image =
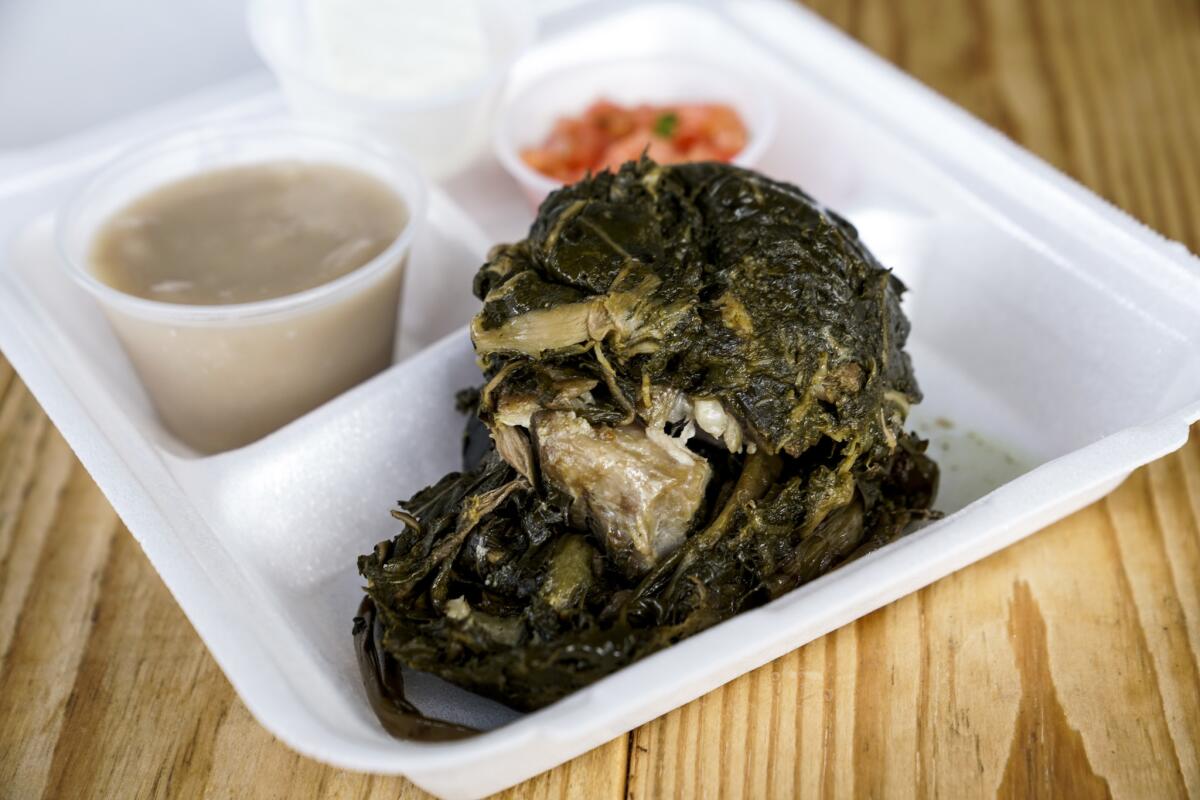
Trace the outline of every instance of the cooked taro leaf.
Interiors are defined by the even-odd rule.
[[[904,286],[865,249],[852,226],[794,187],[733,166],[708,163],[664,167],[645,159],[560,190],[545,200],[527,239],[495,248],[473,283],[483,306],[471,328],[484,385],[461,401],[471,412],[464,468],[402,503],[403,530],[358,561],[376,616],[374,645],[391,659],[523,710],[537,709],[639,658],[790,590],[909,531],[932,513],[938,473],[922,442],[903,428],[909,406],[921,399],[904,346],[909,327],[899,305]]]

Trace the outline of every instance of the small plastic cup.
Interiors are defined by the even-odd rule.
[[[250,36],[258,52],[276,76],[294,114],[329,124],[345,125],[365,132],[386,143],[403,147],[431,177],[444,177],[466,165],[487,142],[497,99],[512,64],[533,41],[537,26],[529,0],[469,0],[479,13],[487,48],[487,67],[477,78],[445,91],[401,97],[343,89],[322,71],[307,6],[311,0],[250,0],[247,17]]]
[[[725,103],[737,111],[748,131],[747,145],[731,160],[733,164],[750,167],[757,164],[773,138],[776,125],[776,109],[760,80],[725,65],[684,56],[658,56],[642,58],[629,58],[583,63],[545,74],[522,87],[501,109],[493,141],[496,156],[535,207],[552,191],[564,185],[561,181],[543,174],[528,165],[520,155],[524,149],[540,145],[560,117],[579,115],[596,100],[605,99],[622,104]]]
[[[72,279],[96,299],[131,360],[166,428],[185,444],[202,453],[220,452],[250,443],[387,367],[392,361],[404,265],[414,237],[426,214],[426,191],[419,172],[389,149],[366,140],[294,123],[265,123],[250,125],[211,126],[180,133],[130,151],[100,171],[58,214],[55,234],[65,268]],[[338,165],[365,173],[391,187],[407,208],[408,220],[396,239],[374,259],[331,282],[296,293],[262,301],[223,305],[191,305],[162,302],[126,294],[104,283],[93,274],[90,260],[95,234],[116,213],[141,196],[168,183],[215,169],[283,161]]]

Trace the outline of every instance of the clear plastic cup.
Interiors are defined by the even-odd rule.
[[[426,214],[426,191],[420,173],[384,145],[296,123],[263,123],[251,125],[211,126],[175,134],[128,152],[98,172],[58,214],[56,236],[64,265],[71,278],[97,300],[131,360],[166,428],[185,444],[202,453],[223,451],[250,443],[387,367],[392,361],[404,265],[415,234]],[[409,219],[395,240],[373,260],[330,282],[296,293],[262,301],[224,305],[190,305],[162,302],[126,294],[100,281],[91,270],[91,250],[97,231],[116,213],[141,196],[168,183],[215,169],[281,161],[295,161],[351,168],[372,176],[394,190],[406,207]]]
[[[494,108],[510,67],[533,40],[537,25],[529,0],[452,0],[471,3],[478,12],[487,48],[485,68],[477,77],[441,92],[401,96],[345,90],[323,72],[317,52],[317,33],[312,28],[309,0],[250,0],[247,17],[250,36],[262,58],[275,74],[294,114],[329,124],[345,125],[364,131],[386,143],[403,147],[432,177],[443,177],[466,165],[488,140]]]
[[[731,161],[738,166],[756,166],[775,134],[777,111],[761,80],[726,65],[683,56],[666,56],[625,58],[583,63],[550,72],[529,82],[503,104],[492,143],[497,157],[535,207],[563,182],[534,170],[520,157],[523,149],[540,145],[560,117],[578,115],[594,102],[602,98],[625,105],[648,103],[658,105],[689,102],[726,103],[738,112],[748,131],[747,144]]]

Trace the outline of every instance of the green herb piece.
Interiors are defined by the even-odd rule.
[[[652,129],[654,134],[659,137],[668,139],[672,137],[676,131],[679,123],[678,115],[673,111],[668,111],[663,113],[656,119]]]

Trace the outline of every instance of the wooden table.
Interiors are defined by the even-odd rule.
[[[867,617],[511,791],[519,797],[943,796],[1200,797],[1200,435],[1184,449],[1138,472],[1108,498],[1009,549]],[[402,779],[370,777],[331,769],[292,753],[252,720],[129,534],[7,363],[0,361],[0,798],[168,797],[415,797],[422,793]],[[821,0],[812,5],[846,31],[1161,232],[1200,252],[1200,4],[1194,0],[910,0]]]

